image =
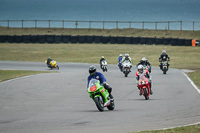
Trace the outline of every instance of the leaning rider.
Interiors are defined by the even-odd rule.
[[[126,52],[125,57],[122,58],[122,65],[123,63],[123,62],[127,60],[132,64],[132,60],[130,56],[129,58],[129,54],[127,53]],[[130,69],[131,71],[132,66],[131,64]]]
[[[163,61],[170,61],[170,58],[164,49],[162,52],[162,53],[159,58],[160,66],[159,64],[160,68],[161,70],[162,68],[162,63]],[[168,64],[168,62],[167,63],[167,68],[168,70],[168,66],[171,64]]]
[[[147,81],[149,81],[150,87],[150,92],[151,96],[153,93],[151,87],[152,86],[151,83],[151,76],[148,70],[144,69],[146,70],[144,70],[142,65],[139,65],[138,67],[138,71],[136,73],[137,86],[140,91],[139,84],[139,80],[141,75],[143,75],[150,80]],[[143,95],[141,93],[141,90],[139,95]]]
[[[47,59],[47,65],[50,66],[51,66],[50,63],[52,60],[49,56]]]
[[[151,65],[149,61],[148,61],[144,56],[136,66],[142,65],[145,66],[149,66],[149,70],[148,70],[151,74]]]
[[[99,80],[101,85],[105,87],[104,88],[108,90],[109,95],[112,100],[113,98],[112,94],[111,96],[112,88],[113,87],[110,87],[108,83],[107,84],[106,79],[102,73],[98,72],[96,72],[96,67],[92,65],[92,66],[89,67],[89,72],[90,76],[89,74],[88,79],[87,89],[89,87],[89,83],[91,79],[95,79]]]

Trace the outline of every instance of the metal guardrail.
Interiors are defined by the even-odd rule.
[[[139,22],[129,21],[86,21],[68,20],[0,20],[0,25],[1,27],[5,27],[12,28],[10,27],[29,28],[74,28],[79,29],[77,28],[102,29],[113,29],[128,28],[147,29],[152,29],[156,30],[160,29],[169,30],[181,30],[179,31],[186,30],[190,30],[195,31],[200,30],[200,22],[196,21],[159,21],[153,22],[143,21]]]

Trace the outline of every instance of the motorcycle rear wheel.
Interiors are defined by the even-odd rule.
[[[113,100],[109,106],[106,107],[110,110],[114,110],[115,106],[114,102],[114,98]]]
[[[100,98],[101,96],[97,97],[96,98],[95,96],[94,101],[99,111],[102,111],[100,112],[104,111],[104,105],[103,101],[100,100]]]

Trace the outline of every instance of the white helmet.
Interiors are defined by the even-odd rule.
[[[164,54],[167,52],[164,50],[161,52]]]
[[[146,61],[148,60],[144,57],[143,56],[142,61]]]
[[[122,57],[124,55],[121,54],[118,56]]]
[[[141,73],[143,73],[143,65],[139,65],[138,67],[138,71]]]
[[[127,53],[126,52],[125,57],[129,57],[129,54]]]

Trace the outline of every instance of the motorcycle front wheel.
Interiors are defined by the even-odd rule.
[[[145,88],[143,89],[144,93],[145,100],[148,100],[149,99],[148,95],[147,88]]]
[[[97,97],[96,98],[95,96],[94,101],[99,111],[102,111],[100,112],[104,111],[104,104],[101,96]]]

